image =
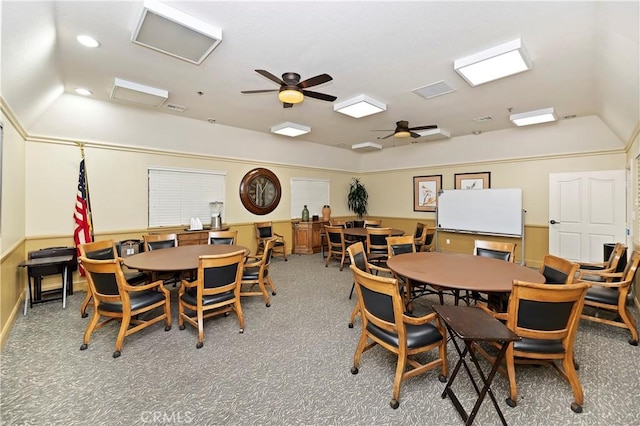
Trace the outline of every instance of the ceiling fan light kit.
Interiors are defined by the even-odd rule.
[[[311,128],[307,126],[289,122],[285,122],[271,127],[271,132],[274,133],[286,136],[293,137],[299,136],[310,132]]]
[[[353,98],[334,105],[334,111],[350,116],[354,118],[359,118],[382,112],[386,110],[386,104],[378,101],[366,95],[362,94]]]
[[[546,108],[522,113],[514,114],[510,114],[510,119],[515,125],[520,126],[524,126],[549,122],[556,121],[557,117],[553,107],[549,107],[551,108]]]
[[[520,38],[517,39],[500,45],[463,58],[454,61],[454,68],[462,77],[472,87],[529,70],[533,68]]]
[[[303,93],[296,89],[286,89],[286,88],[279,91],[278,98],[279,100],[284,103],[296,104],[301,102],[305,99]]]

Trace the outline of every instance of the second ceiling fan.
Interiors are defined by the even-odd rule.
[[[292,72],[287,72],[283,74],[281,79],[265,70],[257,69],[255,71],[272,81],[280,85],[280,89],[250,90],[240,92],[246,94],[273,92],[279,92],[278,97],[283,104],[283,108],[290,108],[294,104],[302,102],[305,96],[317,99],[331,102],[335,101],[338,97],[322,93],[306,90],[306,88],[322,84],[332,80],[331,76],[327,74],[321,74],[300,82],[300,74]]]
[[[390,134],[378,139],[386,139],[393,136],[399,138],[410,137],[414,138],[418,138],[423,136],[413,131],[420,130],[425,130],[438,128],[438,125],[429,125],[413,127],[409,127],[408,121],[403,120],[396,122],[396,129]],[[375,130],[378,131],[390,131],[388,130]]]

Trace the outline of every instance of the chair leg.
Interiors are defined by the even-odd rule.
[[[629,341],[630,344],[636,346],[638,345],[638,333],[635,322],[626,305],[626,300],[620,300],[618,308],[619,314],[622,320],[629,330],[631,334],[631,338]]]
[[[240,328],[239,333],[243,333],[244,332],[245,324],[245,320],[240,301],[240,297],[237,297],[235,302],[234,303],[234,309],[238,318]]]
[[[271,289],[271,293],[272,295],[276,295],[276,290],[275,285],[274,285],[272,280],[271,280],[270,276],[267,276],[266,279],[267,279],[267,283]]]
[[[99,321],[100,317],[100,316],[97,311],[98,310],[94,310],[94,313],[91,320],[87,327],[84,334],[83,343],[80,348],[80,350],[84,350],[87,349],[88,345],[89,344],[91,335],[95,329]]]
[[[394,381],[393,388],[393,397],[390,403],[391,407],[394,409],[398,408],[399,404],[399,397],[401,384],[403,377],[406,365],[406,352],[401,349],[398,355],[398,359]]]
[[[117,337],[115,346],[115,350],[113,354],[113,358],[116,358],[120,356],[124,341],[124,339],[130,323],[131,317],[129,312],[125,312],[122,319],[120,329]]]
[[[358,302],[354,307],[354,308],[351,314],[350,321],[348,325],[349,328],[353,328],[356,316],[360,313],[360,308]]]
[[[351,370],[352,374],[357,374],[358,372],[360,359],[365,349],[367,341],[367,336],[363,329],[358,345],[354,354],[354,362],[353,366]]]
[[[509,382],[510,397],[506,399],[506,403],[511,407],[517,406],[517,393],[516,376],[515,369],[514,352],[511,344],[507,350],[505,356],[505,361],[507,369],[507,374]]]
[[[90,290],[88,290],[84,299],[81,306],[80,310],[81,316],[82,318],[86,318],[88,315],[86,312],[87,309],[92,300],[92,294]]]
[[[263,276],[260,276],[258,282],[259,286],[265,302],[266,306],[266,307],[270,307],[270,302],[268,294],[266,290],[265,284],[264,281]]]
[[[345,258],[345,254],[346,253],[342,252],[340,264],[340,269],[338,270],[342,271],[343,269]]]
[[[352,285],[351,291],[350,292],[349,299],[351,299],[355,288],[355,280]]]
[[[584,403],[584,399],[582,387],[574,367],[573,358],[573,354],[567,354],[563,360],[563,369],[569,383],[573,391],[574,397],[574,401],[571,405],[571,409],[575,412],[578,413],[582,412],[582,406]]]
[[[203,347],[204,334],[203,327],[203,313],[202,306],[198,306],[197,311],[198,336],[198,341],[196,345],[198,349]]]

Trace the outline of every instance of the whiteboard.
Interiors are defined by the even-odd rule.
[[[515,236],[521,236],[523,223],[522,196],[522,188],[505,188],[501,189],[449,190],[444,190],[439,194],[437,204],[437,218],[439,230],[492,234],[501,234]]]

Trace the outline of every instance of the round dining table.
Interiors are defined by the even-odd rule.
[[[413,280],[453,290],[466,290],[486,293],[501,292],[511,292],[513,279],[536,283],[544,283],[546,278],[536,269],[530,268],[523,265],[502,260],[469,254],[457,253],[429,252],[418,252],[397,255],[389,258],[386,265],[397,274]]]
[[[218,255],[231,253],[242,250],[247,256],[251,251],[246,247],[238,245],[213,244],[211,245],[190,245],[166,248],[162,249],[147,251],[124,258],[123,262],[128,268],[146,271],[159,272],[186,271],[198,269],[199,257],[205,255]]]

